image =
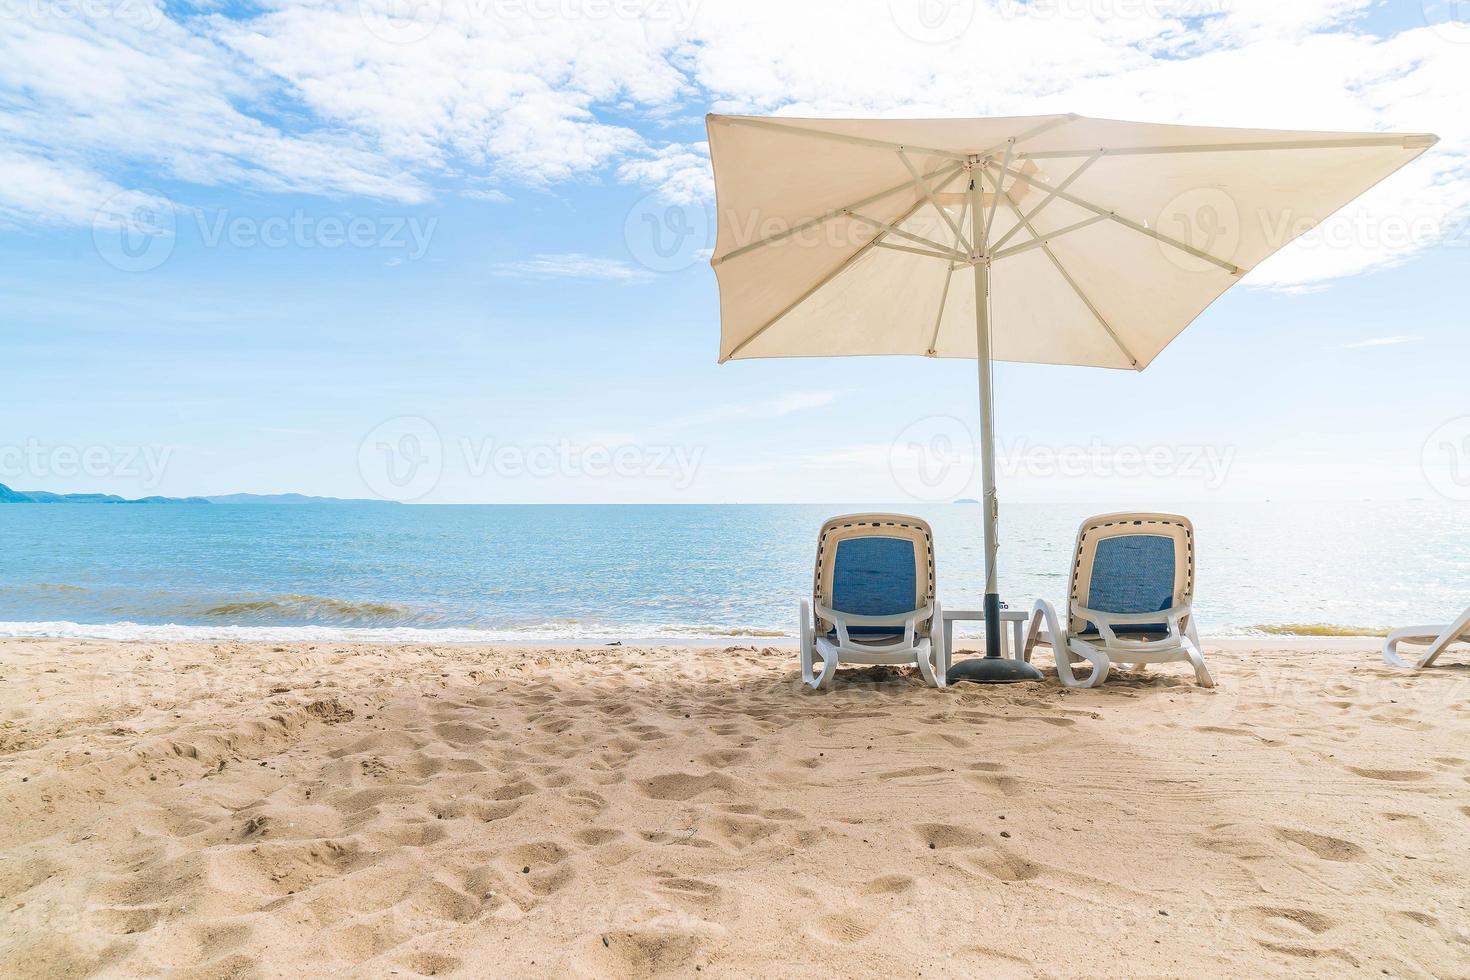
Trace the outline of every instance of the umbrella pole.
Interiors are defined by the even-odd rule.
[[[1020,658],[1021,651],[1014,651],[1014,659],[1001,658],[1002,631],[998,587],[998,498],[995,475],[994,410],[989,290],[990,260],[986,239],[989,227],[982,217],[982,189],[978,171],[971,164],[971,235],[975,254],[972,264],[974,272],[979,393],[985,561],[985,587],[984,610],[986,653],[985,658],[968,660],[952,666],[947,673],[947,681],[968,680],[983,683],[1002,683],[1041,679],[1040,672]],[[998,180],[995,193],[1001,193]]]
[[[1001,635],[998,583],[998,497],[995,478],[994,415],[993,380],[989,315],[989,259],[983,255],[974,265],[976,300],[978,381],[980,412],[980,428],[985,561],[985,588],[984,605],[986,652],[987,658],[999,658]]]

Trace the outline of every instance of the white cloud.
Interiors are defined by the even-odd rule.
[[[1344,345],[1346,349],[1356,349],[1398,345],[1420,341],[1423,337],[1403,335],[1396,335],[1369,339]]]
[[[494,267],[494,274],[508,278],[545,279],[567,278],[621,282],[642,282],[654,277],[650,271],[620,260],[574,253],[536,255],[530,259],[501,263]]]
[[[1423,23],[1382,39],[1361,27],[1373,0],[988,0],[941,37],[901,14],[918,0],[652,0],[598,4],[531,0],[265,0],[241,18],[136,0],[139,17],[89,17],[90,5],[68,3],[64,17],[32,4],[0,34],[0,139],[7,147],[4,165],[22,178],[0,193],[0,221],[86,223],[92,203],[128,190],[153,198],[161,181],[415,202],[446,192],[497,201],[516,185],[542,189],[603,178],[649,187],[676,204],[710,199],[707,146],[688,139],[687,125],[706,109],[816,115],[973,115],[1074,111],[1092,115],[1202,124],[1439,132],[1444,142],[1315,233],[1251,272],[1255,286],[1298,289],[1403,261],[1470,217],[1470,45],[1470,31]]]

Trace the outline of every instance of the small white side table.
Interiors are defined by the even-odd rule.
[[[1001,629],[1001,656],[1010,656],[1016,659],[1023,659],[1026,626],[1031,618],[1031,613],[1023,610],[1004,609],[1000,611]],[[952,661],[954,630],[955,621],[985,621],[984,610],[954,610],[944,607],[941,612],[943,649],[942,653],[943,667],[946,675]],[[1005,624],[1011,625],[1011,643],[1007,643]]]

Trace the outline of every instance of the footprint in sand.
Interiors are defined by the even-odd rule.
[[[847,913],[833,913],[821,917],[812,924],[810,931],[821,940],[843,945],[858,943],[872,935],[875,927],[859,918]]]
[[[927,823],[916,826],[913,831],[914,835],[922,845],[930,849],[940,849],[956,847],[979,847],[987,844],[987,838],[980,832],[957,825],[940,823]]]
[[[654,885],[654,891],[682,906],[697,911],[707,910],[724,904],[727,896],[727,889],[717,884],[701,879],[680,876],[664,873]]]
[[[781,829],[781,824],[752,817],[730,815],[713,818],[709,823],[712,835],[733,850],[743,850]]]
[[[918,766],[878,773],[877,778],[881,780],[889,780],[938,775],[947,771],[943,768],[936,766]]]
[[[860,890],[861,894],[874,896],[897,895],[908,891],[914,887],[915,879],[907,875],[897,874],[887,874],[875,878],[864,884]]]
[[[1336,925],[1335,920],[1321,913],[1305,909],[1290,907],[1252,906],[1241,911],[1240,916],[1257,929],[1278,938],[1289,939],[1309,938],[1327,932]]]
[[[973,772],[964,775],[965,781],[978,786],[996,789],[1005,796],[1015,796],[1021,792],[1023,785],[1022,780],[1012,776],[997,773],[985,772]]]
[[[1031,861],[1011,851],[997,847],[988,847],[978,852],[964,855],[961,859],[963,863],[1004,882],[1027,881],[1038,877],[1045,869],[1043,865]]]
[[[576,842],[586,847],[598,847],[625,835],[621,829],[605,827],[593,827],[578,831],[572,835]]]
[[[1358,845],[1349,841],[1300,829],[1277,827],[1274,832],[1278,838],[1306,849],[1322,860],[1337,862],[1352,862],[1362,860],[1366,855],[1364,849]]]
[[[559,890],[570,882],[575,876],[575,872],[564,864],[570,852],[556,841],[544,840],[521,845],[510,850],[503,856],[502,865],[510,875],[518,873],[522,879],[529,879],[529,887],[535,894],[544,896]]]
[[[426,952],[416,952],[396,959],[398,963],[404,968],[419,976],[435,976],[453,973],[460,967],[461,962],[458,958],[438,953]]]
[[[1391,782],[1415,782],[1424,780],[1429,778],[1431,774],[1425,771],[1407,770],[1373,769],[1354,767],[1349,766],[1347,770],[1365,778]]]
[[[659,800],[686,801],[708,792],[732,793],[737,786],[733,779],[718,773],[709,773],[701,775],[676,772],[639,780],[636,785],[648,797]]]

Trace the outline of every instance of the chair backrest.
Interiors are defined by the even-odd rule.
[[[819,536],[812,591],[816,603],[838,611],[858,615],[891,615],[912,611],[934,600],[935,584],[932,530],[921,518],[894,514],[858,514],[833,518],[824,523]],[[892,627],[851,627],[850,633],[863,634],[894,631]],[[929,636],[930,621],[918,623],[918,635]],[[831,622],[819,620],[819,632],[826,632],[834,628]]]
[[[1075,549],[1069,600],[1092,610],[1125,614],[1160,611],[1193,601],[1195,573],[1194,527],[1185,516],[1154,513],[1117,513],[1090,518],[1082,524]],[[1092,629],[1091,624],[1069,614],[1069,632],[1080,633]],[[1162,630],[1166,624],[1160,623],[1126,628],[1135,631]]]

